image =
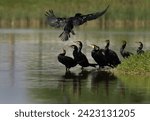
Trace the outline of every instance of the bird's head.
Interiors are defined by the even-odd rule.
[[[107,43],[110,43],[110,40],[108,39],[104,41]]]
[[[139,46],[143,48],[143,44],[140,40],[139,42],[135,42],[141,45]]]
[[[83,15],[81,13],[77,13],[76,12],[75,17],[79,17]]]
[[[121,42],[124,44],[128,43],[124,40]]]
[[[75,45],[70,45],[69,47],[73,48],[74,50],[78,50],[77,46]]]
[[[92,47],[94,50],[99,50],[100,49],[97,45],[93,44],[92,44],[88,46]]]
[[[142,44],[144,44],[140,41],[139,41],[136,43]]]
[[[63,47],[63,53],[66,53],[66,51]]]
[[[77,45],[82,46],[82,42],[80,41],[74,41],[74,43],[79,44]]]
[[[61,54],[64,55],[66,54],[66,51],[63,47],[62,52]]]
[[[106,44],[105,49],[109,49],[110,41],[108,38],[106,41],[105,39]]]

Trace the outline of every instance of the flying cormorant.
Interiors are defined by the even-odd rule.
[[[47,17],[47,21],[50,26],[57,28],[62,28],[65,30],[58,36],[62,39],[60,40],[66,41],[68,40],[70,36],[70,31],[74,36],[75,34],[73,30],[74,26],[79,26],[83,24],[88,21],[96,19],[101,16],[104,15],[109,7],[109,4],[106,9],[100,12],[97,12],[89,14],[83,15],[80,13],[76,13],[75,16],[66,18],[58,17],[54,14],[53,10],[46,11],[45,16]]]

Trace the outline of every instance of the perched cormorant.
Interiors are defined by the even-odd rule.
[[[80,13],[76,13],[75,16],[66,18],[57,17],[54,13],[53,10],[46,11],[45,16],[47,17],[47,21],[50,26],[57,28],[63,28],[64,30],[60,35],[59,37],[64,41],[67,41],[68,40],[70,36],[70,31],[73,35],[75,34],[73,30],[74,25],[75,26],[79,26],[83,24],[88,21],[96,19],[101,16],[104,15],[109,7],[109,4],[106,9],[100,12],[97,12],[89,14],[83,15]]]
[[[103,67],[108,65],[105,55],[104,50],[105,49],[100,49],[100,47],[96,45],[92,44],[93,45],[89,45],[94,49],[91,51],[91,55],[96,62],[99,66],[99,68],[105,68]]]
[[[115,67],[119,64],[121,63],[121,62],[117,54],[115,54],[117,53],[112,50],[110,48],[109,50],[110,40],[106,40],[105,52],[104,50],[105,54],[105,56],[107,61],[110,66]]]
[[[74,43],[77,43],[79,47],[78,48],[78,52],[83,53],[81,52],[82,50],[83,45],[81,41],[74,41]]]
[[[97,64],[93,64],[89,63],[89,62],[86,56],[81,52],[80,47],[79,48],[75,45],[71,45],[70,47],[72,47],[74,49],[73,52],[74,59],[77,63],[78,64],[82,67],[83,70],[84,67],[93,66],[91,67],[96,67]]]
[[[121,48],[120,47],[120,52],[123,57],[123,58],[127,58],[132,55],[134,54],[130,52],[124,50],[126,46],[127,42],[125,41],[124,40]]]
[[[137,54],[143,54],[144,52],[145,51],[141,49],[143,49],[143,43],[142,42],[138,42],[140,45],[137,50]]]
[[[77,63],[73,58],[66,56],[65,57],[66,51],[67,50],[63,49],[63,53],[60,53],[58,56],[58,61],[64,65],[65,65],[66,69],[66,71],[70,71],[68,70],[72,67],[74,67],[78,64]]]

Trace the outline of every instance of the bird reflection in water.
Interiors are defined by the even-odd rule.
[[[106,95],[104,96],[110,97],[112,92],[117,90],[119,95],[125,95],[125,90],[124,86],[113,73],[109,71],[91,70],[90,71],[86,70],[83,70],[79,73],[73,73],[69,71],[66,72],[65,75],[62,76],[62,80],[58,83],[60,83],[59,88],[61,88],[62,91],[64,95],[64,102],[67,103],[72,103],[70,102],[71,98],[70,95],[74,95],[73,96],[76,100],[80,100],[81,94],[82,96],[82,91],[83,87],[82,86],[89,83],[91,91],[95,96],[102,95]]]
[[[90,71],[84,70],[83,70],[79,73],[77,73],[77,74],[70,71],[68,71],[65,73],[66,74],[62,76],[62,79],[59,83],[61,84],[59,85],[61,89],[64,94],[64,99],[65,103],[68,103],[70,102],[69,96],[67,96],[67,91],[65,90],[71,87],[69,86],[67,86],[71,83],[72,83],[71,85],[72,89],[68,89],[73,91],[71,93],[75,96],[73,97],[79,98],[81,94],[81,90],[82,82],[87,79],[87,78],[90,73]],[[66,101],[67,99],[67,102]]]
[[[98,95],[99,93],[103,93],[99,91],[99,88],[105,88],[106,97],[107,96],[109,96],[109,93],[113,90],[110,90],[110,86],[113,82],[117,83],[119,82],[114,82],[114,81],[117,81],[117,78],[112,72],[108,71],[97,71],[99,70],[92,72],[91,75],[91,91]],[[122,84],[121,84],[121,88],[120,88],[119,89],[119,94],[120,92],[122,96],[123,95],[125,94],[124,89]],[[100,87],[100,84],[103,86],[101,87]],[[120,87],[120,84],[119,83],[119,87]]]

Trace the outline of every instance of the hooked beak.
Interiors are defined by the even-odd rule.
[[[74,45],[70,45],[69,47],[74,48]]]
[[[62,48],[63,53],[67,53],[66,52],[65,48]]]
[[[73,41],[73,43],[79,44],[79,41]]]
[[[106,42],[110,42],[110,40],[108,39],[106,40],[104,41]]]
[[[89,44],[91,45],[87,45],[90,47],[94,48],[94,44]]]

